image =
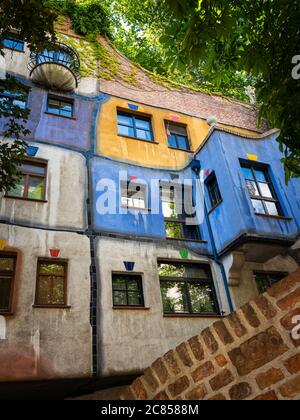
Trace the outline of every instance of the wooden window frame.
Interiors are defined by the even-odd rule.
[[[0,271],[0,275],[7,276],[11,276],[11,282],[10,293],[9,306],[7,310],[4,310],[0,308],[0,315],[4,316],[7,315],[11,315],[13,311],[13,301],[15,284],[17,271],[17,260],[18,256],[17,253],[1,251],[0,256],[6,258],[12,258],[14,261],[14,265],[13,272],[5,272]]]
[[[127,111],[121,109],[117,109],[117,122],[118,136],[123,137],[125,137],[138,140],[140,141],[144,141],[151,144],[156,142],[155,141],[153,127],[152,121],[152,117],[149,115]],[[140,129],[142,131],[146,131],[150,133],[151,135],[151,140],[144,139],[137,136],[137,130],[139,130],[136,125],[136,120],[138,119],[148,121],[150,126],[150,130],[146,130]],[[119,124],[118,118],[120,114],[124,116],[132,119],[133,126],[128,126],[123,124]],[[134,132],[134,136],[120,134],[119,130],[119,126],[121,126],[133,128]]]
[[[113,304],[113,308],[145,308],[145,303],[143,285],[143,276],[141,273],[119,272],[112,272],[112,286]],[[134,291],[132,292],[139,293],[141,297],[141,304],[137,305],[133,305],[129,304],[129,294],[130,290],[128,289],[127,278],[126,281],[126,290],[122,290],[116,289],[114,287],[114,279],[116,276],[120,276],[130,278],[128,277],[133,277],[137,279],[138,280],[138,284],[139,290]],[[127,303],[125,305],[115,304],[114,295],[115,292],[121,292],[126,294],[126,301]]]
[[[69,261],[64,259],[38,258],[37,265],[36,284],[35,299],[33,307],[37,308],[41,308],[58,309],[70,308],[67,303],[68,299],[68,277]],[[43,304],[39,303],[39,298],[38,294],[39,288],[39,282],[40,276],[48,277],[45,275],[40,275],[39,270],[41,264],[56,264],[63,265],[65,269],[64,276],[52,276],[57,277],[64,278],[64,304]]]
[[[46,113],[46,114],[56,116],[62,118],[66,118],[70,120],[74,120],[75,118],[75,100],[71,98],[62,97],[51,94],[48,94],[47,98]],[[69,116],[61,114],[60,115],[61,105],[63,103],[71,105],[72,110],[72,114]],[[49,111],[49,100],[54,100],[59,102],[59,114]]]
[[[172,121],[165,120],[165,125],[166,133],[167,135],[168,125],[178,126],[179,127],[185,128],[186,132],[186,136],[180,136],[182,137],[186,137],[187,144],[188,148],[187,149],[183,149],[179,147],[178,146],[178,142],[177,138],[178,134],[173,134],[174,135],[176,139],[176,143],[177,147],[170,146],[169,141],[168,134],[167,136],[168,146],[170,149],[182,151],[190,153],[192,153],[192,151],[190,137],[188,126],[188,125]],[[172,131],[170,129],[170,133],[172,134]]]
[[[196,278],[178,277],[169,277],[159,276],[160,286],[161,291],[161,283],[168,283],[172,282],[177,283],[184,283],[184,291],[189,311],[190,312],[168,312],[163,309],[164,315],[169,316],[200,316],[198,317],[212,316],[213,317],[220,316],[220,307],[218,298],[215,286],[212,275],[211,268],[208,264],[206,264],[189,261],[188,262],[184,261],[164,259],[159,259],[158,264],[180,265],[191,266],[191,265],[200,267],[206,271],[208,275],[207,279]],[[204,286],[210,285],[212,292],[213,300],[216,311],[214,312],[194,312],[192,305],[192,298],[191,300],[189,285],[192,284],[200,284]],[[163,297],[162,299],[163,306],[164,306]]]
[[[12,194],[11,196],[9,192],[6,193],[5,198],[15,199],[29,201],[38,202],[42,202],[40,203],[46,202],[47,174],[48,176],[48,161],[43,159],[27,158],[22,161],[22,165],[27,163],[31,165],[42,166],[45,168],[45,175],[40,175],[29,172],[22,172],[21,170],[21,175],[20,179],[23,178],[24,186],[24,190],[23,197],[13,196]],[[44,190],[43,197],[40,199],[30,198],[28,197],[29,185],[29,181],[30,177],[38,178],[44,180]],[[24,178],[25,176],[25,180],[24,182]]]

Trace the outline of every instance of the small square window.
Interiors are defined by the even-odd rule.
[[[47,111],[48,113],[64,117],[71,118],[74,116],[74,101],[70,100],[66,100],[55,97],[50,96],[48,97],[47,106]]]
[[[142,277],[139,275],[113,274],[112,278],[113,292],[113,304],[115,307],[122,306],[127,307],[125,306],[140,307],[144,307],[144,303],[142,281]]]
[[[166,122],[166,128],[169,147],[187,151],[190,151],[190,145],[187,131],[187,127],[179,124],[175,124],[170,122]]]
[[[148,141],[150,142],[154,140],[152,127],[151,120],[149,117],[140,116],[135,114],[129,114],[119,111],[118,112],[118,135],[123,136],[130,137],[142,140]]]
[[[206,185],[210,201],[210,205],[211,209],[215,208],[216,207],[222,202],[222,198],[219,187],[217,179],[215,173],[214,173],[209,176],[209,177],[206,182]]]
[[[141,210],[147,210],[148,206],[147,191],[147,185],[134,182],[121,182],[121,205],[124,207]]]
[[[37,274],[36,295],[35,304],[38,306],[43,306],[47,307],[56,306],[66,306],[67,302],[67,274],[68,266],[67,262],[62,261],[58,260],[44,260],[40,259],[38,262]]]

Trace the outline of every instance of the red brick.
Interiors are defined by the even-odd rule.
[[[188,400],[196,401],[199,400],[203,400],[207,394],[207,390],[204,384],[202,384],[196,387],[192,390],[188,392],[185,399]]]
[[[260,395],[254,399],[257,401],[273,401],[278,400],[276,393],[274,391],[270,391],[270,392]]]
[[[293,319],[295,317],[300,316],[300,308],[297,308],[281,319],[281,323],[284,328],[288,331],[290,331],[294,328]]]
[[[298,352],[298,354],[293,357],[292,357],[285,362],[284,364],[287,369],[291,374],[295,374],[300,372],[300,355]]]
[[[288,293],[300,283],[300,269],[297,270],[297,271],[291,274],[285,279],[278,283],[268,290],[268,293],[271,297],[278,298]]]
[[[241,309],[248,322],[253,328],[257,328],[260,326],[260,322],[258,318],[256,313],[253,308],[250,304],[245,304]]]
[[[188,376],[185,376],[179,379],[168,387],[168,389],[172,397],[174,398],[180,395],[189,388],[189,381],[187,377]]]
[[[227,359],[223,355],[219,355],[215,357],[216,363],[217,361],[218,366],[222,368],[226,366],[228,363]]]
[[[223,371],[211,380],[210,379],[210,384],[213,391],[219,391],[219,390],[233,382],[234,379],[232,373],[227,369]]]
[[[132,385],[132,389],[137,397],[138,400],[146,400],[148,399],[148,395],[146,390],[141,380],[139,379],[138,379],[134,381]]]
[[[227,319],[229,322],[231,327],[234,331],[235,335],[239,338],[240,338],[247,334],[247,330],[243,324],[242,324],[240,319],[238,315],[236,313],[232,313]]]
[[[209,351],[213,354],[217,352],[219,348],[218,344],[213,335],[210,329],[211,328],[208,328],[201,333],[202,337]]]
[[[268,371],[260,374],[257,376],[256,381],[260,389],[263,390],[271,386],[272,385],[277,383],[284,379],[284,375],[282,371],[278,369],[273,368]]]
[[[222,394],[218,394],[209,399],[209,401],[221,401],[226,400],[226,397]]]
[[[264,295],[260,295],[255,301],[255,303],[258,307],[267,320],[273,319],[277,314],[277,312],[275,308],[274,307]]]
[[[169,400],[169,398],[165,391],[163,391],[161,392],[154,397],[153,400],[157,401],[162,400],[162,401],[167,400]]]
[[[164,357],[164,362],[165,362],[167,366],[174,375],[178,375],[181,371],[176,358],[175,354],[173,350],[170,350]]]
[[[165,384],[167,381],[169,377],[168,371],[167,370],[163,362],[162,363],[162,359],[158,359],[152,366],[153,369],[155,373],[159,379],[161,383],[161,384]]]
[[[280,387],[279,390],[282,396],[286,398],[293,398],[297,396],[299,396],[300,398],[300,375],[299,375]]]
[[[204,351],[202,346],[200,342],[198,337],[196,336],[189,340],[189,344],[196,360],[201,361],[204,359]]]
[[[193,362],[188,351],[187,347],[185,343],[182,344],[176,348],[176,350],[181,360],[185,366],[190,367],[193,365]]]
[[[287,310],[291,308],[300,302],[300,287],[293,292],[281,300],[277,302],[277,304],[281,310]]]
[[[221,340],[225,345],[233,343],[234,341],[233,337],[231,335],[226,327],[224,322],[223,321],[219,321],[215,323],[214,324],[213,326],[218,335]]]
[[[244,400],[249,397],[250,397],[252,393],[252,389],[250,385],[248,383],[244,382],[233,386],[230,390],[229,392],[231,400],[239,401]]]
[[[212,375],[214,372],[214,367],[212,363],[210,362],[208,362],[198,368],[193,372],[192,373],[192,377],[194,381],[194,382],[198,382],[203,380],[203,379],[208,377]]]
[[[144,379],[147,385],[148,385],[152,392],[155,392],[159,387],[159,383],[155,377],[151,368],[148,368],[144,373]]]

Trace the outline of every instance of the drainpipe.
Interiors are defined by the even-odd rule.
[[[205,199],[205,195],[204,197],[203,203],[204,207],[204,212],[205,218],[208,228],[209,236],[211,241],[213,252],[213,260],[217,263],[220,268],[224,285],[229,306],[231,314],[235,310],[232,299],[225,270],[224,266],[219,258],[214,237],[212,228]],[[201,165],[199,160],[193,159],[191,163],[191,168],[196,175],[197,178],[200,184],[200,177]]]

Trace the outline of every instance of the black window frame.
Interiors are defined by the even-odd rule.
[[[260,294],[264,293],[274,285],[279,282],[283,280],[288,274],[287,272],[270,272],[258,271],[254,271],[253,274],[256,285],[258,290]],[[264,288],[260,288],[257,277],[265,277],[265,279],[260,279],[264,284]],[[279,279],[275,282],[270,279],[276,277]]]
[[[188,126],[184,124],[177,123],[169,121],[165,121],[165,124],[167,133],[168,147],[175,150],[179,150],[189,152],[191,152],[191,146],[190,139],[188,131]],[[180,127],[184,129],[185,129],[186,135],[180,135],[174,131],[172,131],[172,126],[176,127]],[[185,138],[187,147],[185,148],[180,147],[178,138],[179,136]],[[173,136],[175,140],[176,144],[176,147],[170,145],[169,137],[168,135],[168,131],[170,132],[171,136]]]
[[[75,111],[75,103],[74,99],[62,97],[57,96],[49,94],[47,98],[46,113],[55,116],[63,118],[72,119],[74,119]],[[56,113],[48,109],[50,108],[49,102],[50,100],[57,101],[59,104],[59,113]],[[67,104],[71,106],[71,114],[70,116],[61,114],[62,103],[63,104]]]
[[[141,273],[119,272],[112,272],[112,290],[113,304],[113,308],[145,308],[145,303],[143,285],[143,276]],[[114,288],[114,279],[117,277],[124,277],[125,279],[126,289],[120,289]],[[120,293],[124,293],[126,297],[126,304],[120,304],[115,302],[115,292]],[[129,303],[129,294],[134,292],[139,296],[140,304],[136,305]],[[131,279],[133,278],[137,281],[138,289],[136,290],[129,290],[128,285],[129,279]]]
[[[13,306],[13,300],[15,283],[16,279],[17,269],[17,255],[16,253],[1,251],[0,253],[0,257],[6,259],[12,259],[14,263],[13,266],[13,271],[0,271],[0,276],[6,277],[10,277],[10,281],[9,300],[8,308],[4,309],[5,308],[0,308],[0,315],[5,315],[12,314]]]
[[[166,217],[163,213],[166,233],[166,239],[169,240],[192,242],[202,242],[200,230],[198,225],[190,226],[186,224],[185,215],[183,214],[179,215],[175,218]],[[181,237],[177,238],[167,237],[167,224],[171,224],[178,225],[181,231]],[[164,202],[162,194],[162,189],[170,190],[170,187],[175,189],[175,188],[179,188],[179,185],[173,186],[171,182],[169,187],[164,181],[160,185],[160,196],[162,207]],[[190,227],[194,228],[192,234],[196,237],[192,238],[187,237],[186,234],[185,228],[187,229]],[[174,206],[176,210],[176,199],[174,195]],[[163,212],[163,207],[162,210]]]
[[[150,143],[154,143],[154,135],[151,116],[147,116],[147,115],[128,112],[120,110],[117,110],[117,117],[118,135],[122,137],[126,137],[143,141]],[[126,135],[120,133],[119,126],[128,127],[132,128],[134,132],[134,136]],[[136,122],[137,120],[146,121],[149,123],[149,130],[141,129],[138,128]],[[149,132],[151,136],[151,140],[143,139],[145,138],[138,137],[137,132],[138,130],[145,131]],[[132,125],[127,125],[119,123],[119,116],[123,116],[132,120]]]
[[[206,264],[189,261],[190,262],[184,262],[176,260],[170,260],[158,259],[158,272],[159,270],[159,265],[162,264],[176,265],[195,266],[205,270],[207,274],[207,278],[203,279],[199,278],[173,277],[159,276],[161,295],[162,302],[164,315],[187,316],[220,316],[220,306],[214,282],[210,265]],[[162,294],[161,283],[173,283],[183,283],[185,291],[186,296],[186,300],[188,307],[188,312],[173,312],[165,311],[164,307],[164,303]],[[197,312],[193,311],[192,300],[190,295],[189,284],[195,284],[200,285],[207,286],[211,287],[213,302],[215,308],[215,312]]]
[[[284,217],[283,209],[279,200],[274,186],[269,173],[270,169],[268,165],[252,162],[240,160],[240,164],[242,169],[244,168],[252,170],[253,180],[246,178],[242,170],[242,172],[250,198],[255,214],[263,216],[274,217]],[[261,191],[259,183],[267,184],[271,192],[272,198],[264,196]],[[256,212],[253,204],[252,200],[260,201],[262,203],[265,213],[260,213]],[[259,194],[258,196],[252,195],[249,190],[247,183],[247,181],[251,182],[255,182],[255,186]],[[266,205],[266,202],[272,203],[276,205],[278,215],[270,214]],[[262,182],[258,181],[256,176],[255,171],[261,171],[265,177],[267,182]]]
[[[3,47],[10,50],[22,53],[24,53],[25,49],[25,41],[19,38],[16,37],[19,35],[12,33],[10,33],[9,36],[4,39],[2,43]],[[7,41],[12,42],[12,46],[5,45],[5,44]],[[14,47],[14,42],[16,46],[19,45],[22,47],[22,48],[23,49]]]
[[[220,189],[218,181],[215,172],[212,172],[206,180],[205,183],[210,203],[210,209],[211,211],[217,207],[223,202],[223,198]],[[215,192],[217,189],[216,195],[218,198],[215,204],[214,201]]]

